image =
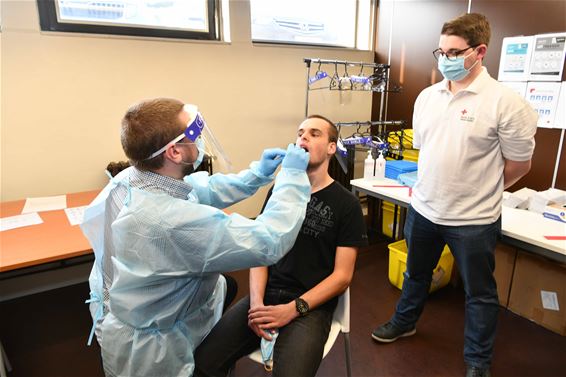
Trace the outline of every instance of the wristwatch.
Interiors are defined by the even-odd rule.
[[[297,298],[296,297],[295,302],[296,309],[300,316],[304,316],[308,313],[309,309],[309,306],[307,302],[301,298]]]

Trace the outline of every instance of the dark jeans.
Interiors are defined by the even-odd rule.
[[[315,375],[321,362],[325,343],[328,337],[332,319],[332,313],[319,309],[314,309],[305,316],[297,318],[279,330],[279,334],[274,349],[273,376],[306,377]],[[248,326],[249,296],[246,296],[228,310],[205,339],[195,351],[195,377],[210,376],[227,376],[229,370],[238,359],[251,353],[260,347],[260,339]],[[271,290],[267,289],[263,303],[268,305],[285,304],[295,299],[298,295],[279,290]]]
[[[438,262],[445,244],[449,246],[461,274],[465,292],[465,329],[464,358],[467,365],[483,368],[489,367],[492,356],[499,305],[496,284],[493,274],[495,267],[494,251],[501,229],[501,219],[490,225],[449,226],[439,225],[428,220],[410,207],[408,213],[404,230],[408,248],[407,270],[404,275],[404,279],[401,296],[397,304],[396,311],[391,321],[397,327],[408,330],[414,327],[423,310],[432,278],[432,273]]]

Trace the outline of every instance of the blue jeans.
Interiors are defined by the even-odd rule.
[[[404,229],[408,248],[407,269],[405,273],[401,296],[397,304],[396,311],[391,321],[396,326],[404,330],[413,329],[423,310],[432,278],[432,273],[438,262],[445,244],[449,246],[461,274],[465,292],[465,327],[464,360],[469,365],[487,369],[491,363],[499,305],[496,283],[493,274],[495,267],[494,252],[501,228],[501,219],[490,225],[448,226],[436,224],[423,217],[410,206]]]

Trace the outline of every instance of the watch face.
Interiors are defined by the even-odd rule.
[[[297,298],[295,301],[296,305],[296,309],[299,314],[302,315],[306,314],[308,312],[309,308],[307,302],[300,298]]]

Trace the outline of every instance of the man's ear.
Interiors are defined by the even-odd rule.
[[[176,144],[171,144],[173,145],[168,146],[165,151],[164,154],[165,159],[167,159],[173,162],[178,163],[182,158],[182,156]]]
[[[337,147],[336,142],[331,142],[328,146],[327,153],[332,155],[335,154]]]
[[[485,44],[481,44],[481,45],[477,47],[477,49],[478,57],[482,59],[484,58],[487,52],[487,46]]]

